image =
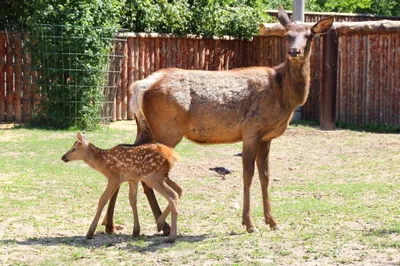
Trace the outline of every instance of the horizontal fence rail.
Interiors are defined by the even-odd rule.
[[[385,19],[391,20],[395,20],[400,21],[400,17],[398,16],[385,16],[365,14],[347,13],[325,12],[305,12],[304,15],[304,21],[307,22],[316,22],[325,17],[330,16],[335,16],[335,21],[338,22],[349,22],[368,21],[386,20]],[[276,10],[266,10],[265,12],[271,16],[277,17],[278,11]],[[287,11],[290,19],[292,16],[292,11]]]

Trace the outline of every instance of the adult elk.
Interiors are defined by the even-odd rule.
[[[288,50],[285,62],[275,67],[252,67],[220,72],[176,69],[164,69],[154,73],[145,79],[134,84],[131,106],[135,114],[138,127],[136,144],[153,141],[174,147],[185,137],[194,142],[202,144],[230,143],[243,141],[242,151],[243,179],[244,188],[242,222],[249,233],[257,230],[250,216],[250,192],[256,161],[261,184],[265,222],[274,230],[280,226],[272,215],[268,190],[269,182],[269,155],[271,140],[278,137],[284,133],[296,107],[304,104],[309,93],[310,73],[310,56],[313,37],[328,32],[333,24],[334,17],[323,18],[310,28],[304,25],[290,22],[287,13],[279,7],[278,19],[286,31]],[[117,192],[109,206],[108,218],[112,217]],[[155,198],[148,195],[149,202],[154,205]],[[106,224],[111,225],[113,219],[109,219]]]

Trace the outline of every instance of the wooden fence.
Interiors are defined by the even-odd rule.
[[[377,23],[376,27],[374,26],[365,26],[365,30],[361,31],[356,28],[347,31],[346,27],[338,28],[339,35],[338,50],[338,65],[339,69],[337,79],[336,116],[336,120],[361,125],[383,125],[400,126],[400,22],[397,22],[397,30],[383,31],[384,25]],[[379,26],[380,31],[372,31]]]
[[[244,40],[226,37],[218,38],[202,38],[194,36],[181,37],[172,35],[142,34],[128,33],[125,54],[126,60],[123,61],[120,82],[117,91],[113,120],[133,119],[128,106],[130,97],[128,88],[136,81],[144,78],[161,68],[174,67],[186,69],[209,70],[225,70],[250,66],[273,66],[283,62],[286,55],[286,41],[280,36],[256,36],[251,40]],[[312,71],[312,81],[310,99],[304,107],[304,114],[306,119],[319,120],[319,107],[318,103],[321,77],[321,43],[320,38],[316,38],[313,48],[314,52],[311,65]]]
[[[0,32],[0,121],[6,121],[10,122],[14,121],[18,122],[25,121],[30,117],[32,102],[34,100],[34,96],[32,93],[32,79],[30,71],[30,59],[29,54],[24,53],[22,47],[24,40],[22,33],[18,32]]]
[[[303,109],[303,118],[309,120],[320,120],[320,115],[328,105],[332,107],[333,117],[338,121],[363,125],[370,124],[400,126],[400,22],[378,21],[375,25],[371,22],[349,23],[335,23],[337,35],[331,42],[335,53],[324,48],[324,38],[315,38],[311,60],[311,87],[309,97]],[[226,37],[216,38],[205,38],[193,36],[181,36],[150,34],[126,33],[127,41],[124,50],[125,58],[122,62],[120,77],[115,95],[112,120],[133,119],[128,106],[131,96],[128,88],[136,81],[146,77],[155,71],[168,67],[178,67],[187,69],[222,70],[251,66],[273,66],[283,61],[287,50],[282,28],[269,25],[267,30],[260,30],[263,35],[255,36],[251,41]],[[32,106],[38,101],[34,89],[34,78],[29,71],[29,56],[21,51],[21,34],[14,34],[12,39],[10,34],[0,33],[0,121],[24,121],[32,111]],[[331,71],[338,72],[333,79],[334,86],[332,90],[333,94],[326,97],[326,89],[330,86],[325,74]],[[326,57],[336,54],[331,63],[327,62]],[[325,99],[333,101],[327,103]]]

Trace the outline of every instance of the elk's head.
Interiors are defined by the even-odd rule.
[[[68,152],[63,155],[61,159],[66,163],[70,161],[79,160],[83,160],[86,156],[89,144],[89,143],[84,135],[79,132],[78,131],[77,136],[78,140],[76,141]]]
[[[278,12],[278,19],[282,26],[284,26],[288,43],[288,59],[292,61],[303,61],[308,58],[309,58],[311,49],[312,40],[314,36],[324,34],[328,32],[331,28],[333,24],[334,20],[333,16],[328,17],[320,20],[309,29],[306,25],[299,23],[299,24],[291,22],[287,14],[282,7],[279,7]]]

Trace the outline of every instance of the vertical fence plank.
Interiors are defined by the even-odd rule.
[[[144,69],[145,59],[144,38],[140,37],[138,37],[139,43],[139,59],[138,63],[139,71],[139,77],[138,75],[139,80],[143,79],[145,76]]]
[[[6,37],[5,33],[0,33],[0,121],[4,121],[5,119],[5,108],[6,104],[5,91],[5,63],[6,65],[5,58],[5,53],[6,55],[5,48]]]
[[[189,54],[188,56],[187,69],[194,69],[195,63],[195,41],[197,40],[191,39],[187,39],[187,49]]]
[[[115,105],[115,116],[118,121],[122,120],[121,113],[122,103],[121,105],[122,95],[122,89],[123,91],[122,84],[122,79],[121,77],[118,81],[116,91],[116,95],[115,100],[116,98]],[[116,53],[120,55],[124,53],[120,51],[125,48],[123,46],[120,41],[119,43],[118,41],[117,49],[116,47],[117,51]],[[123,58],[122,60],[124,60]]]
[[[23,111],[22,120],[24,122],[28,122],[31,117],[32,112],[31,107],[31,79],[32,73],[30,70],[31,59],[30,54],[26,49],[24,49],[23,58],[24,58],[23,63],[23,98],[22,102],[23,106],[22,113]],[[28,39],[28,34],[24,34],[24,44],[26,44]],[[0,56],[1,58],[1,53]]]
[[[393,112],[394,110],[395,116],[395,124],[398,125],[400,124],[400,86],[398,82],[400,79],[400,53],[395,53],[395,66],[393,70],[394,72],[395,70],[395,76],[394,80],[397,81],[395,86],[395,96],[393,100],[394,100],[395,106]],[[394,50],[399,51],[400,49],[400,34],[395,34],[396,38],[396,46],[395,44],[396,49]]]
[[[131,100],[132,96],[131,88],[134,83],[134,76],[133,72],[134,66],[134,42],[133,38],[128,38],[126,43],[127,47],[127,53],[128,59],[127,57],[128,62],[127,69],[128,82],[127,89],[127,105],[128,103],[127,110],[127,119],[130,120],[134,119],[134,115],[129,107],[129,104]]]
[[[22,77],[22,42],[21,33],[16,33],[13,35],[14,39],[14,49],[15,65],[14,63],[15,69],[15,94],[14,99],[15,117],[15,121],[17,122],[21,122],[22,120],[21,99]]]
[[[145,61],[144,66],[144,78],[145,78],[150,75],[150,62],[151,56],[150,43],[150,39],[148,36],[146,39],[145,37],[144,50],[144,57]]]
[[[128,45],[126,42],[123,46],[122,60],[121,65],[122,63],[121,70],[121,120],[126,120],[127,118],[128,98]]]
[[[149,38],[149,60],[150,58],[149,65],[149,75],[153,73],[154,73],[155,69],[155,39],[153,38]]]
[[[13,81],[14,77],[13,54],[14,44],[12,39],[12,35],[10,32],[7,40],[6,43],[6,98],[6,121],[10,122],[14,120],[14,85]]]
[[[154,41],[154,71],[158,71],[160,68],[160,39],[158,38],[157,37]]]
[[[192,69],[196,69],[196,70],[200,69],[200,46],[199,48],[200,41],[199,39],[195,39],[192,41],[193,45],[194,61],[194,65]]]

